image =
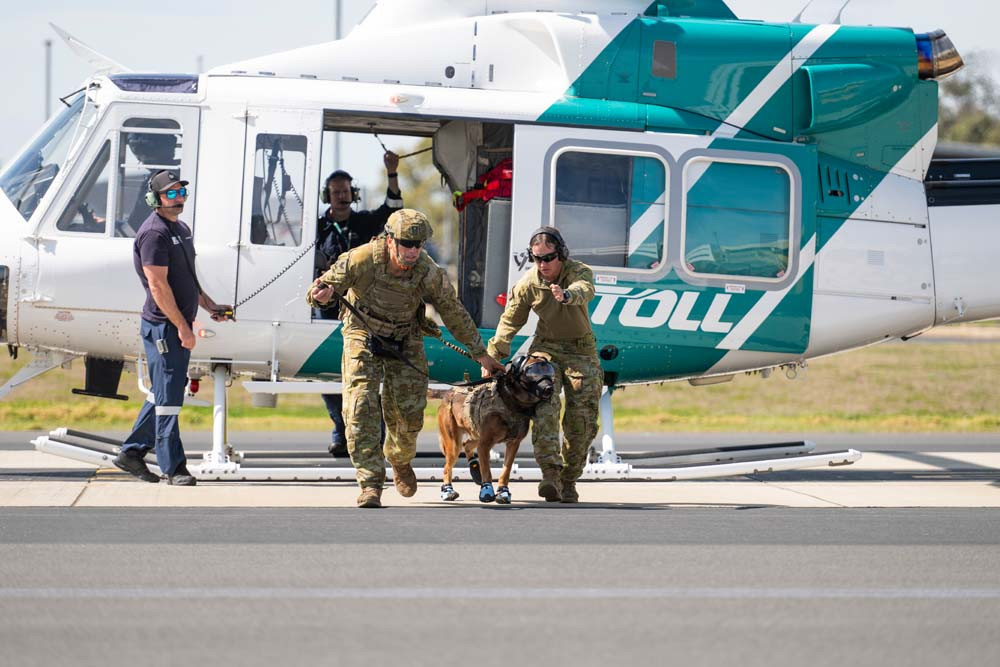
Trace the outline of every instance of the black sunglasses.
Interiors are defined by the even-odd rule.
[[[420,248],[423,242],[419,240],[412,240],[402,239],[396,238],[396,243],[401,246],[407,248]]]
[[[542,255],[536,255],[532,253],[532,257],[535,263],[545,263],[550,262],[554,260],[558,257],[558,251]]]

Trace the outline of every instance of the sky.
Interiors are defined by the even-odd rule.
[[[52,40],[53,112],[62,104],[56,98],[77,89],[90,73],[88,65],[75,56],[48,25],[52,22],[103,54],[136,71],[179,72],[192,73],[236,61],[334,39],[336,32],[336,0],[285,0],[281,2],[212,0],[167,5],[131,0],[35,0],[31,2],[6,1],[0,25],[0,84],[6,95],[0,113],[0,164],[9,161],[45,120],[45,40]],[[962,54],[982,50],[996,56],[996,26],[1000,24],[1000,3],[989,0],[852,0],[843,14],[844,24],[909,26],[920,32],[940,28],[946,31]],[[727,0],[730,8],[741,18],[786,22],[797,14],[807,0]],[[344,166],[363,182],[379,173],[381,151],[374,142],[363,137],[344,144]],[[828,22],[834,18],[843,0],[815,0],[802,17],[806,23]],[[373,0],[341,0],[345,35],[367,12]],[[1000,56],[993,58],[992,69],[1000,71]],[[581,1],[581,6],[593,6],[593,2]]]

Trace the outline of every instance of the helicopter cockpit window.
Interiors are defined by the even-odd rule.
[[[144,202],[149,182],[153,174],[162,169],[182,169],[181,161],[182,147],[182,137],[180,125],[174,119],[150,118],[130,118],[123,123],[116,162],[118,171],[117,220],[114,233],[116,237],[134,237],[140,226],[151,213],[151,208]]]
[[[791,231],[791,179],[787,170],[774,164],[744,164],[700,158],[689,161],[685,168],[684,176],[686,195],[683,252],[686,270],[695,274],[747,277],[777,280],[784,278],[789,265],[789,242]]]
[[[56,224],[58,230],[68,232],[103,233],[106,227],[108,190],[110,171],[108,167],[110,152],[110,141],[105,141],[97,156],[88,169],[84,179],[75,192]]]
[[[666,182],[666,168],[661,159],[639,155],[568,151],[559,155],[556,163],[554,223],[564,235],[574,258],[594,266],[630,269],[656,269],[664,260]]]
[[[30,218],[64,163],[75,138],[83,136],[82,129],[89,126],[94,116],[94,105],[86,103],[86,94],[80,93],[70,105],[52,119],[30,145],[6,167],[0,176],[0,188],[26,220]]]
[[[259,134],[256,141],[251,226],[251,243],[263,245],[298,246],[302,240],[304,206],[302,196],[305,183],[307,138],[299,135]]]

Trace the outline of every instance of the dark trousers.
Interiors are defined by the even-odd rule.
[[[135,449],[144,454],[151,449],[155,449],[157,464],[164,475],[172,475],[187,462],[179,433],[178,419],[182,405],[187,382],[187,370],[191,351],[181,346],[176,327],[170,323],[155,323],[142,320],[140,330],[150,378],[153,403],[147,399],[140,411],[132,430],[122,447],[123,451]],[[156,340],[163,340],[166,346],[166,353],[161,353],[156,346]]]

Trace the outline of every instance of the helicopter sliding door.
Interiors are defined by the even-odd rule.
[[[312,279],[313,259],[311,246],[315,236],[317,196],[314,185],[319,181],[319,153],[323,113],[317,111],[250,108],[247,113],[247,124],[239,258],[237,268],[237,303],[246,300],[237,310],[237,318],[244,320],[295,322],[310,322],[310,310],[305,300],[305,293]]]
[[[562,232],[573,256],[594,268],[597,296],[591,304],[591,317],[599,343],[615,348],[605,353],[605,370],[636,378],[703,372],[731,349],[800,354],[808,346],[812,293],[812,265],[815,241],[815,216],[811,195],[815,191],[816,153],[812,147],[775,142],[660,133],[595,130],[550,126],[516,126],[514,148],[514,201],[511,248],[523,248],[534,227],[551,224]],[[511,284],[529,267],[526,250],[512,253],[509,268]],[[686,353],[629,355],[618,349],[629,343],[644,349]]]

